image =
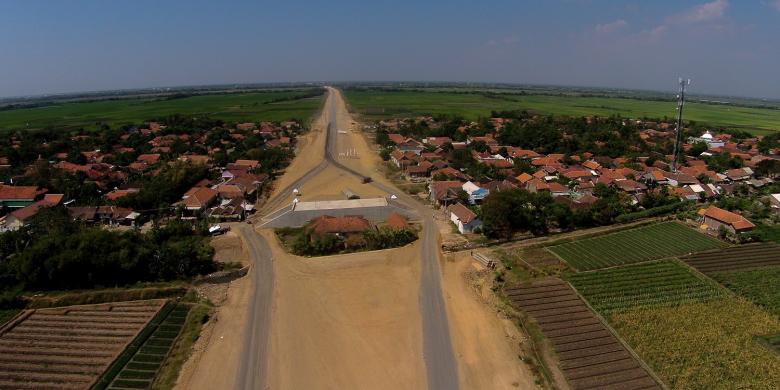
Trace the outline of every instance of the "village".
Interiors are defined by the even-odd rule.
[[[40,142],[39,135],[14,135],[8,140],[2,157],[4,184],[0,185],[0,205],[3,211],[0,227],[1,231],[14,231],[26,226],[42,208],[63,205],[72,218],[88,224],[116,227],[141,227],[151,221],[174,217],[185,219],[203,219],[213,222],[242,221],[254,212],[271,177],[292,159],[296,136],[304,130],[299,122],[280,122],[240,123],[232,127],[220,122],[210,123],[177,123],[173,126],[158,122],[150,122],[141,126],[68,136],[64,135]]]
[[[771,223],[780,217],[780,188],[773,182],[780,170],[780,158],[777,145],[770,140],[745,134],[715,133],[700,127],[684,129],[687,136],[683,141],[683,157],[676,168],[672,154],[664,154],[674,142],[674,123],[663,121],[635,120],[608,118],[581,118],[590,125],[611,128],[626,128],[638,135],[624,148],[627,154],[612,156],[595,152],[614,140],[592,142],[594,152],[583,146],[568,153],[541,153],[538,148],[523,147],[522,143],[507,144],[511,137],[504,134],[506,126],[522,126],[541,119],[526,116],[511,118],[493,117],[481,122],[454,122],[426,117],[387,120],[365,127],[376,132],[382,154],[398,178],[409,184],[424,184],[432,206],[446,211],[447,216],[462,234],[486,232],[487,224],[497,221],[483,221],[488,196],[502,191],[523,189],[533,194],[549,195],[549,200],[566,208],[576,220],[579,213],[589,210],[620,207],[610,217],[587,221],[582,226],[599,225],[678,212],[686,206],[697,213],[689,218],[710,234],[740,240],[758,224]],[[562,130],[560,135],[563,142],[577,137]],[[601,196],[610,198],[609,202],[599,202]],[[454,134],[434,137],[426,134]],[[563,225],[557,228],[570,228],[572,223]]]

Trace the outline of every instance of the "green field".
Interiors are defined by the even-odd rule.
[[[354,90],[346,90],[345,95],[350,106],[368,119],[374,120],[395,117],[444,114],[461,116],[471,120],[490,115],[491,110],[527,110],[539,113],[574,116],[600,115],[605,116],[616,114],[632,118],[673,118],[676,114],[676,102],[670,102],[622,98],[537,95],[466,93],[408,91]],[[708,124],[742,129],[758,134],[780,130],[780,110],[761,108],[751,108],[690,102],[686,104],[685,119]]]
[[[670,389],[776,389],[780,379],[780,356],[765,348],[756,341],[756,336],[780,333],[780,320],[745,300],[734,297],[726,297],[702,302],[663,307],[641,308],[615,313],[607,320],[637,353],[662,379]]]
[[[713,278],[731,290],[740,295],[767,309],[769,311],[780,317],[780,267],[753,270],[716,273],[712,275]]]
[[[626,264],[630,264],[650,260],[676,256],[709,249],[714,249],[727,246],[726,244],[714,238],[707,236],[676,222],[666,222],[638,228],[549,247],[547,249],[566,261],[571,267],[581,271],[597,269]]]
[[[227,121],[280,121],[294,119],[307,121],[321,105],[322,96],[295,99],[308,91],[277,91],[205,95],[172,99],[156,98],[132,98],[86,102],[71,102],[36,108],[29,108],[0,111],[0,130],[37,129],[49,126],[59,128],[97,128],[102,122],[113,127],[126,124],[137,123],[174,114],[193,115],[206,115],[210,117]]]
[[[676,305],[684,303],[705,301],[722,295],[721,288],[693,273],[690,269],[670,259],[656,262],[638,264],[598,271],[571,275],[568,279],[596,310],[605,315],[640,307],[656,307]]]

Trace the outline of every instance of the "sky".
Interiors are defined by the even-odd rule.
[[[678,76],[692,78],[691,93],[780,98],[780,0],[644,1],[551,0],[525,1],[364,1],[146,1],[53,1],[5,0],[0,3],[0,97],[102,90],[194,85],[299,81],[461,81],[608,87],[675,91]]]

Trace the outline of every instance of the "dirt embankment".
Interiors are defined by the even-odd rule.
[[[537,389],[533,375],[521,359],[523,353],[519,345],[525,342],[525,338],[510,320],[503,317],[494,309],[495,299],[489,284],[490,272],[482,270],[475,265],[468,252],[447,256],[442,267],[442,279],[454,349],[458,363],[461,389]]]

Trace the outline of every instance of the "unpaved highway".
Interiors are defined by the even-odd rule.
[[[375,181],[370,185],[389,194],[396,194],[402,201],[416,210],[422,219],[423,227],[420,244],[421,270],[420,274],[419,299],[423,348],[427,385],[428,389],[457,389],[459,381],[457,363],[454,356],[444,300],[442,296],[440,275],[438,233],[431,210],[389,185]],[[243,226],[238,229],[247,246],[249,256],[254,266],[251,274],[252,286],[244,338],[245,342],[238,370],[236,384],[236,389],[264,389],[267,384],[269,330],[271,318],[274,288],[273,264],[268,243],[249,226]],[[330,88],[322,115],[327,116],[324,159],[280,190],[266,202],[264,212],[270,212],[288,201],[293,188],[299,188],[329,166],[360,178],[368,174],[338,161],[337,130],[347,128],[349,124],[343,123],[345,106],[340,91]]]

